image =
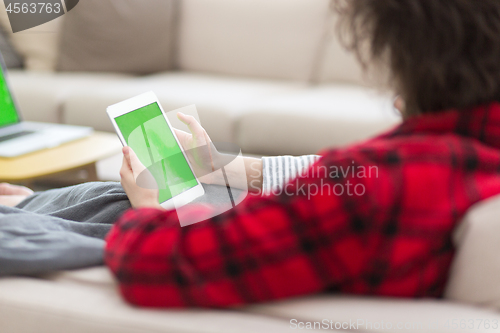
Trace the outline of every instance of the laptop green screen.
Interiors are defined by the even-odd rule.
[[[19,117],[6,82],[5,77],[2,71],[0,71],[0,127],[17,123],[19,121]]]

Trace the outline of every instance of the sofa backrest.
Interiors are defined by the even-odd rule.
[[[339,44],[332,22],[331,0],[179,0],[180,6],[177,14],[176,43],[177,64],[180,70],[273,79],[293,80],[319,83],[332,82],[363,83],[360,67],[357,63],[354,56],[346,52]],[[60,54],[58,41],[62,23],[67,17],[63,17],[24,32],[11,35],[15,48],[25,57],[27,70],[54,70]],[[0,23],[10,30],[6,13],[3,9],[0,14]],[[130,39],[130,48],[134,47],[134,40]],[[98,28],[88,26],[89,32]],[[109,26],[110,32],[117,27]]]
[[[360,69],[352,55],[348,55],[340,46],[334,34],[329,34],[335,38],[327,39],[328,29],[332,29],[330,17],[330,0],[182,0],[181,13],[178,38],[178,64],[181,70],[274,79],[280,79],[306,81],[347,81],[357,83],[361,81]]]

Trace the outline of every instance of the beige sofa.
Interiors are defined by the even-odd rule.
[[[104,109],[109,105],[149,90],[156,91],[166,111],[196,103],[203,124],[214,141],[237,143],[246,154],[310,154],[326,147],[341,146],[365,139],[392,127],[400,121],[392,107],[393,96],[368,87],[354,58],[344,52],[329,32],[335,19],[328,10],[329,0],[258,0],[246,1],[224,0],[181,0],[178,15],[178,28],[175,32],[177,70],[143,76],[115,73],[53,72],[57,56],[57,40],[64,17],[39,28],[44,32],[13,36],[13,42],[28,58],[28,69],[10,71],[12,86],[26,119],[93,126],[96,130],[113,131]],[[485,264],[484,254],[493,253],[491,248],[481,248],[483,252],[468,250],[459,256],[453,269],[446,300],[403,300],[324,295],[227,311],[201,310],[180,311],[136,309],[125,304],[120,297],[110,273],[103,267],[54,274],[38,278],[0,278],[0,333],[117,332],[280,332],[299,331],[303,322],[335,321],[341,324],[364,323],[357,331],[387,332],[397,330],[400,323],[411,331],[432,332],[491,332],[483,325],[460,329],[461,320],[494,320],[500,320],[500,313],[476,306],[498,307],[500,296],[495,280],[500,271],[495,265]],[[492,235],[488,228],[463,228],[457,242],[463,248],[479,249],[485,235]],[[481,209],[487,216],[472,212],[463,225],[481,225],[494,220],[499,203]],[[116,162],[103,165],[100,171],[106,180],[118,177]],[[469,274],[469,266],[482,277],[491,277],[485,280]]]

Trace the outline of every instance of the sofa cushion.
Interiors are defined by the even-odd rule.
[[[338,21],[339,17],[335,10],[332,2],[328,10],[328,19],[325,28],[325,33],[320,46],[317,63],[315,65],[315,71],[312,78],[313,82],[318,83],[352,83],[366,86],[370,84],[363,72],[362,68],[354,53],[345,49],[340,40]],[[345,34],[346,30],[341,32]]]
[[[189,310],[162,310],[140,309],[127,305],[119,296],[114,279],[108,269],[101,267],[56,273],[39,278],[0,278],[0,321],[2,325],[2,333],[46,333],[61,332],[84,333],[133,333],[166,332],[229,333],[313,331],[294,328],[292,319],[303,322],[321,322],[325,320],[343,323],[363,321],[365,325],[351,331],[368,332],[387,332],[400,331],[423,332],[492,332],[493,320],[500,320],[500,315],[490,311],[440,300],[412,300],[354,297],[331,295],[322,295],[277,302],[230,310],[193,309]],[[475,329],[452,329],[453,319],[460,324],[460,320],[475,320]],[[399,323],[412,325],[412,329],[397,329]],[[484,320],[489,320],[490,328],[484,328]],[[477,319],[483,319],[483,326],[479,328]],[[392,329],[388,329],[388,323],[392,323]],[[383,323],[385,329],[379,327]]]
[[[2,55],[6,67],[10,69],[15,68],[21,68],[23,65],[23,60],[21,56],[14,47],[11,41],[11,38],[3,26],[0,23],[0,51]]]
[[[83,333],[157,333],[161,332],[190,333],[222,333],[289,332],[287,323],[282,320],[230,310],[223,311],[209,310],[156,310],[140,309],[127,305],[120,297],[111,275],[105,267],[56,274],[42,278],[0,278],[0,320],[2,333],[49,333],[60,332]]]
[[[31,81],[25,71],[11,70],[8,77],[13,96],[24,120],[56,123],[60,123],[62,121],[59,113],[60,102],[58,98],[58,93],[52,89],[48,88],[46,84],[38,80],[38,84],[35,83],[36,79]],[[38,74],[34,74],[33,77],[46,76],[40,73]]]
[[[344,326],[342,329],[322,329],[323,331],[376,332],[393,332],[397,331],[434,333],[443,332],[491,332],[494,326],[498,328],[500,320],[500,313],[448,301],[429,299],[401,299],[324,295],[298,299],[294,299],[277,303],[260,305],[248,308],[246,312],[281,318],[290,321],[296,318],[297,322],[290,323],[298,325],[298,322],[321,322],[325,319]],[[310,331],[295,326],[294,331]],[[472,320],[475,326],[468,326]]]
[[[81,1],[77,9],[66,14],[61,35],[60,55],[58,63],[58,69],[64,71],[88,71],[117,72],[135,74],[148,74],[173,68],[173,58],[175,31],[176,0],[143,0],[139,1],[129,0],[88,0]]]
[[[9,73],[9,81],[14,95],[24,119],[30,121],[50,122],[59,123],[64,121],[62,111],[63,102],[67,96],[72,91],[78,91],[88,86],[92,86],[97,89],[102,85],[113,85],[130,78],[124,75],[106,74],[64,73],[56,74],[52,72],[38,72],[19,70],[11,70]]]
[[[500,309],[500,261],[499,257],[500,249],[499,239],[500,235],[500,195],[478,204],[469,211],[457,229],[454,235],[454,241],[457,248],[457,252],[452,265],[445,295],[449,299]]]
[[[400,118],[392,108],[392,98],[369,89],[348,85],[325,85],[287,95],[274,98],[248,108],[246,113],[239,119],[237,142],[245,153],[260,153],[266,155],[286,154],[295,155],[312,154],[329,147],[339,147],[369,138],[391,128],[400,122]]]
[[[187,131],[188,129],[176,119],[176,115],[167,112],[195,103],[202,124],[206,129],[213,141],[224,142],[234,142],[234,131],[235,117],[241,113],[248,105],[264,99],[302,89],[302,85],[264,80],[255,80],[207,75],[184,73],[167,73],[159,75],[140,78],[105,87],[94,87],[90,86],[73,93],[67,98],[64,108],[66,123],[91,126],[98,130],[114,131],[105,111],[107,106],[151,90],[156,93],[173,126]]]
[[[332,34],[326,42],[323,52],[322,60],[318,68],[318,73],[315,81],[321,83],[351,83],[368,86],[370,82],[364,74],[361,66],[355,56],[355,55],[347,51],[340,43],[336,35]]]
[[[18,53],[24,58],[24,64],[26,69],[37,71],[52,71],[55,69],[58,52],[58,46],[61,28],[64,16],[58,18],[33,28],[13,34],[11,29],[10,22],[5,9],[5,1],[0,1],[0,23],[7,32],[13,45]]]
[[[183,70],[276,79],[309,80],[318,51],[325,27],[329,0],[259,0],[245,1],[223,0],[183,0],[179,39],[179,65]]]

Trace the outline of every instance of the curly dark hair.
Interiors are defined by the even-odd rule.
[[[350,49],[355,51],[365,68],[374,63],[384,63],[389,67],[392,87],[402,96],[406,103],[406,113],[411,115],[443,111],[449,109],[463,109],[500,100],[500,0],[336,0],[334,4],[335,9],[340,15],[339,30],[345,45]]]

